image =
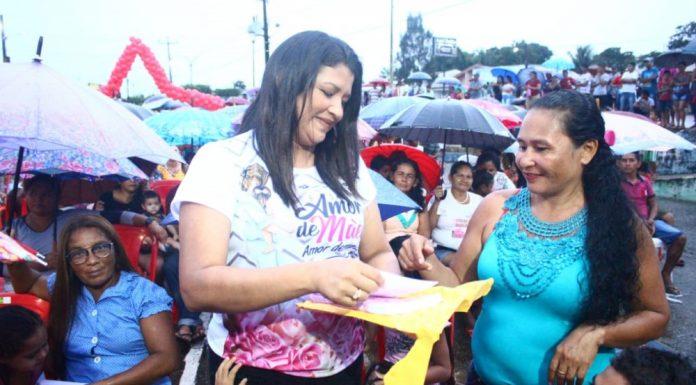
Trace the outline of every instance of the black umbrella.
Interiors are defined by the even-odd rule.
[[[466,147],[481,148],[492,148],[503,150],[513,143],[515,139],[500,121],[487,112],[475,106],[454,100],[439,99],[423,103],[416,104],[395,115],[380,128],[379,133],[388,136],[394,136],[423,143],[459,144]]]
[[[681,48],[674,49],[666,52],[658,56],[654,61],[657,66],[672,68],[677,67],[680,62],[685,62],[687,66],[696,61],[696,39],[694,39],[685,46]]]

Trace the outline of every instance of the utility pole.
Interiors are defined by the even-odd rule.
[[[11,59],[7,56],[6,47],[6,38],[4,30],[4,20],[3,15],[0,15],[0,31],[2,50],[2,54],[3,62],[5,63],[9,63]]]
[[[394,15],[394,1],[390,0],[390,40],[389,63],[389,82],[393,82],[393,37]]]
[[[173,80],[171,66],[171,51],[170,49],[171,45],[176,44],[176,42],[172,41],[171,41],[168,36],[164,42],[161,42],[166,45],[167,49],[168,67],[168,73],[169,81],[173,83]]]
[[[262,0],[263,4],[263,27],[264,39],[265,59],[265,63],[267,63],[269,59],[270,52],[269,43],[268,27],[267,14],[267,8],[266,6],[267,0]]]

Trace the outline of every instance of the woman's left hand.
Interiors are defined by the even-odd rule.
[[[595,326],[581,325],[575,329],[560,343],[556,346],[555,353],[550,363],[548,374],[549,384],[569,385],[578,384],[582,384],[591,364],[595,358],[602,341],[603,331],[601,327]]]

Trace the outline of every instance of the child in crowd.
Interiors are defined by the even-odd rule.
[[[141,204],[142,214],[146,215],[161,223],[164,219],[164,215],[160,198],[158,194],[151,190],[145,190],[142,194]],[[178,250],[179,249],[178,234],[178,228],[174,225],[170,224],[165,226],[169,236],[166,244],[160,244],[160,249],[165,252],[167,247],[172,247]]]
[[[407,335],[391,329],[386,329],[385,332],[386,339],[385,344],[386,349],[385,360],[372,366],[368,372],[366,385],[384,385],[383,377],[394,364],[404,358],[414,344],[414,340]],[[436,384],[443,383],[449,380],[452,374],[452,364],[450,358],[448,346],[444,332],[440,335],[440,339],[433,345],[433,349],[428,369],[426,375],[425,384]]]
[[[42,377],[42,373],[48,352],[47,332],[40,318],[36,313],[19,306],[10,305],[10,306],[0,308],[0,354],[0,385],[20,384],[25,385],[34,385]]]
[[[696,371],[687,358],[671,352],[643,346],[645,347],[629,348],[624,350],[618,355],[612,359],[611,364],[607,369],[595,377],[592,384],[597,385],[684,385],[696,383]]]
[[[489,172],[484,169],[480,169],[475,171],[473,176],[472,189],[473,192],[483,197],[489,194],[493,191],[494,177]]]

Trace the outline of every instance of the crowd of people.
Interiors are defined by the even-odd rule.
[[[536,99],[551,92],[563,89],[568,90],[575,90],[594,99],[600,109],[609,109],[632,112],[645,116],[674,131],[687,128],[685,123],[687,113],[696,114],[696,71],[687,72],[687,63],[681,62],[674,68],[658,68],[654,66],[652,59],[648,58],[642,62],[642,66],[639,70],[634,63],[630,63],[624,68],[612,68],[595,64],[588,67],[578,68],[574,74],[565,69],[558,74],[547,72],[530,71],[528,80],[518,84],[511,76],[497,76],[495,82],[483,84],[478,73],[474,72],[467,84],[448,86],[444,95],[452,99],[476,99],[491,97],[506,105],[512,105],[517,99],[529,108]],[[386,84],[375,85],[368,91],[364,92],[363,105],[369,105],[385,97],[398,96],[418,96],[435,97],[430,83],[426,81],[413,81],[407,84],[399,80],[393,87]]]
[[[678,292],[670,278],[687,240],[680,231],[659,220],[654,195],[637,171],[639,156],[631,154],[617,160],[604,138],[604,125],[598,104],[578,90],[544,91],[541,84],[531,86],[535,97],[518,135],[520,149],[514,158],[487,148],[474,165],[457,160],[448,172],[449,187],[439,186],[429,195],[418,163],[398,151],[369,164],[419,207],[382,221],[370,172],[359,155],[356,123],[363,98],[361,64],[355,52],[341,40],[319,32],[301,32],[279,45],[268,61],[258,96],[248,109],[236,137],[202,146],[186,170],[172,163],[159,169],[162,178],[184,179],[164,202],[141,181],[129,180],[100,196],[91,209],[59,210],[60,183],[41,174],[23,182],[27,214],[12,223],[12,236],[49,257],[47,269],[17,261],[3,266],[15,292],[31,294],[52,304],[47,324],[17,305],[0,308],[0,385],[34,384],[41,376],[91,384],[167,384],[180,361],[177,339],[187,342],[206,337],[209,384],[363,384],[382,384],[385,371],[404,357],[413,344],[412,336],[387,331],[385,359],[363,376],[363,354],[369,334],[362,322],[350,318],[301,310],[295,305],[320,295],[338,305],[357,307],[384,283],[382,271],[455,286],[474,280],[494,278],[493,288],[471,320],[473,361],[468,376],[468,384],[615,384],[685,384],[695,379],[689,361],[675,354],[638,347],[663,335],[671,315],[664,292]],[[161,261],[155,265],[155,283],[136,273],[153,265],[129,258],[113,224],[147,226],[161,248]],[[425,383],[444,383],[452,377],[451,349],[443,333],[433,347]],[[653,232],[670,246],[666,264],[661,270],[652,240]],[[177,225],[164,220],[163,206],[178,219]],[[214,313],[204,332],[200,312]],[[171,317],[174,302],[180,316],[176,324]]]

